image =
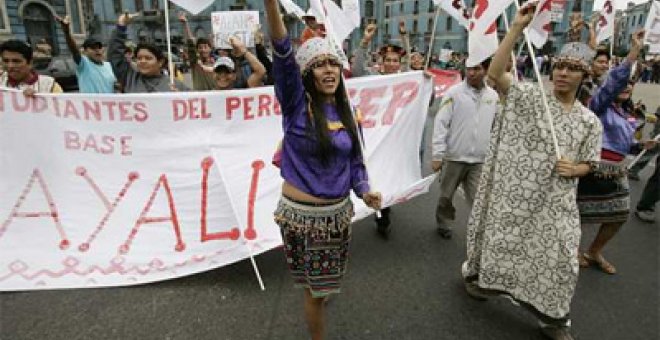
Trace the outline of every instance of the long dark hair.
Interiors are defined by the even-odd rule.
[[[315,135],[318,144],[317,155],[323,164],[328,164],[334,157],[335,151],[332,145],[329,133],[327,118],[323,106],[323,99],[321,94],[317,89],[314,80],[314,73],[310,71],[303,76],[303,83],[306,93],[311,117],[307,121],[308,134]],[[361,153],[360,143],[357,130],[357,126],[347,94],[343,79],[341,76],[334,96],[336,108],[339,114],[340,120],[350,137],[352,142],[352,155],[362,156]]]

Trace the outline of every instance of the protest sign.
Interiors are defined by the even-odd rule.
[[[255,47],[253,33],[259,24],[259,13],[256,11],[227,11],[225,12],[213,12],[211,17],[212,23],[212,28],[214,39],[214,47],[224,49],[231,49],[229,42],[229,37],[236,36],[244,43],[246,47]]]
[[[660,54],[660,1],[653,1],[650,7],[645,27],[646,33],[645,32],[644,44],[649,45],[649,54]]]
[[[40,95],[31,99],[16,91],[0,91],[0,256],[0,291],[65,288],[121,286],[169,279],[212,269],[251,257],[281,245],[280,231],[273,220],[282,182],[278,169],[269,163],[282,135],[281,110],[271,87],[235,91],[141,94],[99,94],[92,97],[80,94]],[[347,84],[351,99],[361,108],[372,189],[382,192],[385,206],[402,202],[426,191],[432,179],[423,180],[418,152],[432,84],[419,71],[394,75],[351,79]],[[373,213],[361,200],[354,198],[357,219]]]

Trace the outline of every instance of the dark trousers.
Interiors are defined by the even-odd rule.
[[[654,211],[655,204],[659,201],[660,197],[660,155],[656,159],[656,163],[654,173],[649,179],[645,187],[640,200],[637,205],[637,210],[648,211]]]

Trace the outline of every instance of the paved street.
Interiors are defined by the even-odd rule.
[[[122,288],[0,293],[0,340],[36,339],[138,339],[142,340],[159,339],[307,339],[302,310],[302,291],[293,288],[280,249],[275,249],[256,258],[266,286],[266,291],[260,291],[248,260],[205,273],[160,283]],[[342,294],[333,297],[328,305],[328,339],[542,339],[533,316],[504,299],[481,302],[470,299],[463,290],[459,269],[465,255],[466,206],[460,198],[455,200],[458,212],[455,237],[448,241],[436,235],[433,216],[438,190],[437,183],[431,193],[394,208],[392,215],[394,230],[389,240],[383,240],[374,232],[372,219],[363,220],[354,226],[351,261]],[[595,269],[582,270],[572,306],[573,334],[578,339],[611,340],[660,339],[659,313],[660,223],[647,224],[632,217],[606,249],[605,256],[617,266],[618,274],[611,277]],[[639,85],[636,90],[654,110],[660,104],[659,86]],[[643,182],[631,182],[633,204],[637,202]],[[593,240],[596,228],[585,226],[583,244]],[[645,181],[652,169],[647,168],[642,174]]]

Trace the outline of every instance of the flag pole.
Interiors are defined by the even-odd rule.
[[[536,56],[532,45],[528,36],[528,28],[523,30],[523,32],[525,41],[528,49],[529,55],[532,61],[533,68],[541,91],[542,100],[543,100],[545,117],[549,125],[552,141],[555,153],[558,161],[562,157],[559,149],[558,142],[556,135],[553,121],[549,106],[544,84],[543,83],[538,65],[536,61]],[[520,5],[518,1],[514,1],[514,2],[518,11],[520,9]]]
[[[430,41],[428,50],[425,63],[424,70],[427,70],[429,65],[431,54],[433,50],[433,47],[435,39],[436,28],[438,19],[441,9],[442,8],[438,5],[437,4],[433,23],[433,28],[431,36],[431,41]]]
[[[170,26],[169,9],[169,0],[163,0],[164,2],[165,30],[166,28],[166,38],[168,62],[168,68],[170,79],[170,84],[173,85],[174,83],[174,65],[172,61],[172,57],[171,40]]]

